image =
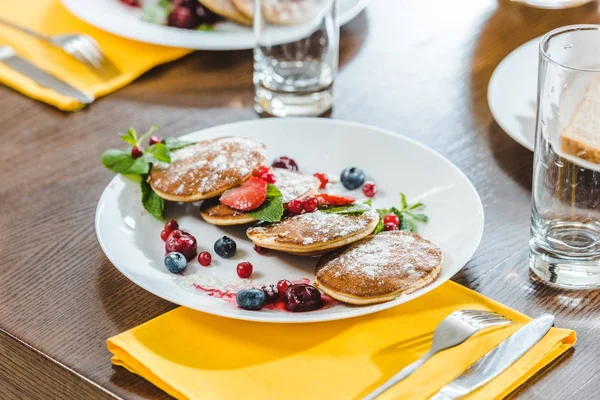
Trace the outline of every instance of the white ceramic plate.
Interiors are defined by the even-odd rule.
[[[530,150],[534,150],[536,110],[538,55],[538,47],[541,36],[517,48],[501,61],[493,73],[488,86],[488,102],[492,115],[501,128],[518,143]]]
[[[164,245],[159,236],[164,223],[144,212],[140,200],[140,191],[137,184],[119,176],[113,179],[102,194],[96,213],[96,232],[103,250],[114,265],[133,282],[156,295],[177,304],[224,317],[254,321],[296,323],[343,319],[376,312],[415,299],[450,279],[470,258],[479,244],[483,229],[484,218],[482,205],[476,190],[460,170],[444,157],[424,145],[391,132],[355,123],[322,119],[263,119],[215,127],[183,136],[189,140],[235,135],[255,137],[267,144],[270,159],[283,155],[293,157],[298,163],[302,172],[311,174],[320,171],[339,173],[345,167],[355,165],[365,169],[369,178],[377,183],[379,190],[374,202],[376,207],[388,207],[399,204],[399,193],[404,192],[411,201],[422,200],[426,205],[425,213],[430,217],[429,223],[419,226],[419,233],[439,245],[445,255],[441,275],[434,283],[414,293],[383,304],[360,307],[339,304],[329,308],[303,313],[293,313],[282,311],[245,311],[219,298],[211,297],[189,285],[190,276],[202,282],[237,282],[236,264],[248,260],[255,266],[251,284],[258,287],[283,279],[296,280],[309,278],[312,282],[317,258],[292,256],[271,251],[266,255],[255,254],[252,243],[245,236],[245,227],[221,228],[207,224],[200,217],[197,205],[174,205],[165,217],[178,219],[181,228],[197,237],[199,251],[208,250],[213,256],[212,267],[201,267],[196,260],[189,263],[183,278],[169,273],[163,265]],[[213,243],[225,234],[237,240],[238,251],[232,259],[223,259],[214,254]],[[360,191],[351,192],[361,198]]]
[[[233,50],[250,49],[254,47],[255,39],[251,28],[242,26],[231,22],[219,23],[215,31],[210,32],[194,30],[188,30],[153,24],[140,20],[141,10],[124,5],[117,0],[62,0],[63,5],[72,13],[86,22],[96,27],[114,34],[131,39],[154,44],[200,50]],[[339,0],[339,19],[340,25],[347,23],[359,14],[367,5],[370,0]],[[274,31],[273,42],[282,42],[290,34],[289,29],[282,29],[275,26],[266,28]],[[276,39],[279,34],[281,40]]]

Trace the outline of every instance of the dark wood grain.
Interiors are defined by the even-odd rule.
[[[109,393],[120,398],[168,398],[165,394],[137,376],[110,365],[105,339],[166,312],[175,306],[134,286],[111,265],[98,246],[94,232],[94,212],[98,198],[111,176],[98,162],[101,151],[119,145],[114,132],[130,126],[145,127],[155,123],[167,128],[167,134],[181,134],[210,126],[257,117],[252,110],[252,52],[199,52],[150,72],[131,85],[74,114],[65,114],[0,86],[0,138],[2,145],[0,196],[0,398],[101,398]],[[535,10],[506,1],[480,0],[471,2],[374,0],[367,10],[343,29],[341,55],[342,67],[336,86],[332,117],[377,125],[419,140],[440,151],[460,167],[473,182],[485,204],[486,220],[484,237],[478,252],[454,280],[532,316],[547,311],[557,314],[557,325],[576,329],[580,340],[575,348],[518,391],[514,396],[532,399],[579,399],[596,397],[600,387],[599,348],[594,340],[600,336],[600,292],[561,292],[538,283],[528,275],[527,251],[532,154],[507,137],[491,118],[485,94],[491,73],[503,57],[521,44],[556,27],[573,23],[598,23],[597,4],[564,11]]]

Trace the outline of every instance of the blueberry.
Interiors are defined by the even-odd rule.
[[[259,310],[265,302],[265,295],[263,291],[259,289],[245,289],[237,292],[236,296],[236,300],[239,307],[243,309],[250,310]]]
[[[365,180],[365,174],[363,170],[359,168],[355,167],[350,167],[343,170],[340,178],[341,182],[345,188],[349,190],[353,190],[358,188],[362,186]]]
[[[214,249],[215,253],[224,258],[228,258],[232,257],[235,253],[237,248],[236,243],[234,240],[226,236],[224,236],[217,240],[214,245]]]
[[[187,263],[186,257],[182,253],[176,252],[170,252],[165,256],[164,263],[167,269],[172,273],[179,273],[185,270]]]

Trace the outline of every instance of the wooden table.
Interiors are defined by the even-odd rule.
[[[200,52],[152,71],[133,84],[74,114],[63,113],[2,87],[0,91],[0,136],[2,143],[2,180],[0,184],[0,393],[1,399],[98,398],[168,398],[165,394],[142,379],[110,364],[104,340],[176,307],[133,285],[110,264],[98,245],[94,231],[94,211],[101,192],[112,176],[98,161],[102,150],[118,146],[116,132],[130,126],[147,127],[156,122],[171,136],[229,122],[257,118],[252,109],[253,96],[251,51],[235,52]],[[441,152],[460,167],[473,182],[484,203],[486,218],[484,238],[475,256],[454,280],[532,316],[547,311],[557,314],[557,326],[576,329],[579,339],[576,348],[517,391],[519,397],[533,399],[597,399],[600,388],[599,351],[600,321],[596,316],[600,306],[599,292],[561,292],[535,282],[528,273],[527,260],[532,154],[508,137],[491,118],[486,99],[487,84],[493,70],[503,57],[521,44],[556,27],[573,23],[598,23],[597,4],[564,11],[543,11],[492,0],[466,2],[378,0],[342,31],[341,65],[332,117],[376,125],[419,140]]]

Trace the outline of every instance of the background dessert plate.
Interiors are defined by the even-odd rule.
[[[86,22],[98,28],[123,37],[153,44],[200,50],[233,50],[250,49],[254,47],[255,40],[252,28],[229,22],[220,23],[213,31],[189,30],[153,24],[141,20],[141,9],[126,6],[117,0],[62,0],[62,4],[72,13]],[[370,0],[339,0],[339,12],[338,16],[340,25],[346,24],[359,14],[367,5]],[[288,35],[294,36],[292,31],[286,27],[271,26],[267,28],[278,32],[273,34],[269,33],[275,43],[280,37],[280,42],[285,40]]]
[[[498,125],[510,136],[521,145],[532,151],[534,149],[537,95],[538,44],[541,38],[538,37],[520,46],[503,59],[492,74],[488,87],[487,97],[490,110]]]
[[[357,166],[365,170],[369,179],[374,180],[380,188],[372,203],[379,208],[400,204],[399,192],[404,192],[410,201],[422,200],[426,205],[424,212],[429,216],[429,223],[419,225],[419,233],[439,246],[445,255],[440,277],[427,287],[389,302],[370,306],[358,307],[343,304],[304,313],[292,313],[281,310],[245,311],[219,297],[213,297],[193,287],[193,282],[216,290],[228,284],[241,288],[245,285],[259,286],[276,283],[280,279],[314,281],[314,269],[319,257],[299,257],[270,251],[265,255],[258,255],[245,235],[246,227],[217,227],[202,221],[197,204],[169,205],[165,217],[177,219],[181,228],[193,234],[198,239],[198,251],[210,251],[213,256],[211,267],[201,267],[197,261],[189,263],[183,277],[167,272],[163,265],[164,245],[159,235],[165,224],[145,212],[140,201],[139,185],[120,176],[113,178],[100,198],[95,219],[98,239],[106,255],[119,270],[134,283],[156,295],[177,304],[224,317],[254,321],[296,323],[343,319],[376,312],[417,298],[448,280],[463,267],[476,250],[482,235],[484,218],[482,205],[476,190],[462,172],[444,157],[420,143],[388,131],[355,123],[323,119],[263,119],[214,127],[187,135],[182,138],[195,141],[222,136],[253,136],[268,145],[268,162],[282,155],[294,157],[303,173],[327,172],[334,178],[347,166]],[[213,252],[213,243],[225,234],[237,241],[238,251],[232,259],[222,259]],[[236,264],[242,261],[249,261],[254,265],[253,282],[246,282],[236,277]],[[351,192],[361,200],[365,196],[358,190]]]

